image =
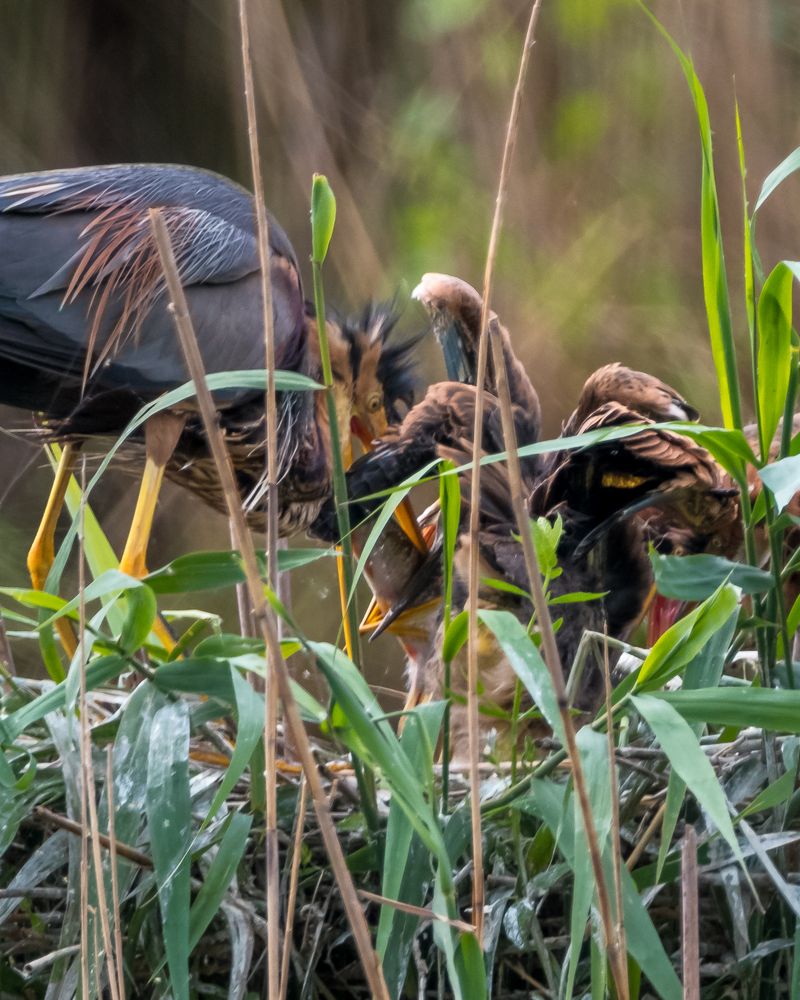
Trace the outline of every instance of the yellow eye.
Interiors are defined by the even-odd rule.
[[[376,413],[383,405],[383,401],[382,396],[378,394],[374,394],[367,400],[367,408],[369,413]]]

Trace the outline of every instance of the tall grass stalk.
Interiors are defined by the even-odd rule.
[[[622,1000],[628,1000],[629,994],[626,953],[613,918],[609,891],[602,862],[602,855],[593,818],[588,788],[578,749],[561,659],[558,649],[525,503],[512,406],[497,317],[492,317],[489,324],[489,335],[493,352],[510,484],[510,495],[519,534],[546,666],[549,672],[564,732],[566,753],[571,765],[576,794],[582,818],[594,876],[598,903],[608,957],[618,996]],[[609,730],[613,726],[609,717]]]
[[[477,697],[478,673],[479,516],[480,512],[480,462],[483,440],[483,388],[486,376],[488,352],[487,329],[494,273],[512,160],[519,126],[519,113],[541,4],[541,0],[533,0],[519,66],[506,133],[494,212],[490,233],[483,281],[476,379],[477,389],[473,433],[472,475],[470,498],[469,533],[467,689],[467,707],[470,772],[471,820],[473,856],[473,915],[478,941],[483,942],[483,915],[485,899],[480,803],[479,747],[480,733]]]
[[[229,515],[236,528],[237,544],[241,557],[256,621],[274,665],[288,733],[298,753],[311,793],[321,833],[352,931],[355,945],[372,995],[382,1000],[390,1000],[379,962],[372,946],[369,931],[332,819],[329,802],[317,770],[310,743],[292,690],[287,666],[281,651],[274,611],[267,601],[252,539],[247,528],[234,478],[230,457],[217,421],[214,403],[207,385],[202,361],[175,263],[168,231],[162,213],[152,208],[149,214],[166,280],[179,338],[194,386],[208,441],[222,486]]]
[[[361,663],[357,605],[353,589],[353,561],[346,479],[340,440],[326,318],[322,269],[333,232],[336,210],[335,198],[326,177],[315,173],[312,184],[311,205],[313,295],[317,322],[323,382],[325,388],[330,437],[333,489],[337,515],[337,523],[342,553],[341,558],[343,593],[343,615],[349,656],[357,666]]]
[[[266,508],[267,512],[266,534],[267,578],[273,591],[278,592],[278,488],[277,435],[278,429],[275,375],[275,350],[269,244],[269,221],[265,201],[259,148],[247,6],[247,0],[240,0],[239,12],[245,97],[261,278],[262,317],[265,346],[265,363],[267,378],[265,404],[267,468]],[[269,996],[275,996],[279,989],[280,965],[280,898],[279,853],[277,823],[277,786],[273,778],[276,772],[278,699],[274,676],[275,667],[268,659],[264,685],[265,701],[264,728],[265,821],[265,850],[267,925],[267,987]]]
[[[358,606],[353,587],[353,559],[346,477],[340,439],[327,327],[322,269],[332,237],[336,213],[336,200],[325,175],[315,174],[312,182],[311,209],[313,292],[319,339],[321,367],[325,389],[329,427],[333,492],[337,515],[337,526],[341,543],[341,557],[338,561],[340,592],[347,651],[350,658],[359,667],[361,662]],[[355,756],[353,762],[365,816],[372,832],[376,833],[379,827],[373,777]]]

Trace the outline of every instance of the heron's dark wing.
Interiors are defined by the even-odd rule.
[[[125,387],[149,396],[186,380],[185,367],[166,305],[164,285],[146,210],[163,208],[207,371],[262,368],[264,357],[259,267],[252,196],[224,177],[187,167],[128,165],[49,172],[0,178],[0,357],[70,378],[87,374],[101,388]],[[305,357],[303,297],[295,255],[282,229],[272,219],[270,241],[277,365],[299,370]]]

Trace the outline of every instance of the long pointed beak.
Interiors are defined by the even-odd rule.
[[[424,555],[428,554],[429,548],[421,532],[412,506],[408,497],[405,497],[396,510],[395,517],[404,532],[418,550]],[[366,452],[374,450],[373,442],[376,437],[357,414],[353,414],[351,418],[351,431],[360,441]],[[387,426],[384,416],[382,423]]]

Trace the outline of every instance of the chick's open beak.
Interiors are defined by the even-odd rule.
[[[350,425],[352,434],[360,441],[365,451],[373,451],[373,442],[380,438],[387,429],[388,425],[385,410],[381,407],[376,413],[366,418],[359,412],[354,412],[351,417]],[[428,554],[429,548],[422,535],[410,501],[406,496],[395,511],[395,517],[407,536],[418,550],[424,554]]]

